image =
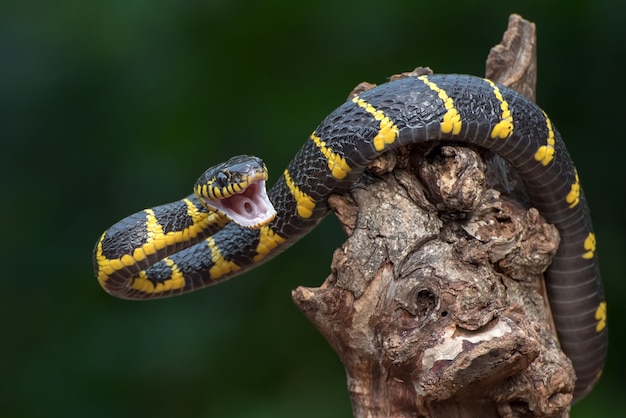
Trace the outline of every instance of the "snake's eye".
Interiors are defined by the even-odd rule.
[[[226,187],[228,183],[228,176],[222,172],[220,172],[216,175],[215,180],[216,182],[219,187],[222,188]]]

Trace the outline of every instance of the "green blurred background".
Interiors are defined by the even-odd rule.
[[[319,121],[344,99],[355,84],[364,80],[381,83],[391,74],[427,65],[437,72],[484,73],[484,61],[491,46],[499,42],[509,14],[515,11],[538,24],[539,56],[538,101],[560,129],[577,164],[593,213],[611,318],[611,353],[605,375],[593,393],[573,408],[572,417],[610,417],[622,411],[625,365],[619,358],[625,338],[618,325],[624,317],[625,235],[623,211],[624,173],[624,72],[626,3],[608,0],[578,1],[387,1],[117,0],[90,2],[79,0],[6,1],[0,2],[0,162],[2,238],[0,292],[3,328],[0,346],[0,416],[16,417],[349,417],[351,413],[342,366],[326,343],[291,302],[290,291],[298,285],[317,286],[328,276],[331,253],[345,238],[332,218],[284,255],[250,273],[216,287],[174,299],[141,303],[117,300],[102,292],[93,276],[91,256],[94,243],[104,229],[122,217],[142,208],[182,198],[205,167],[242,152],[263,156],[275,179]]]

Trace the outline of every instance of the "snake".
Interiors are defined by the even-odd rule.
[[[139,211],[117,222],[104,232],[96,243],[93,256],[95,274],[101,286],[110,294],[124,299],[149,299],[178,295],[212,285],[240,274],[277,255],[315,227],[329,211],[328,196],[345,193],[376,157],[399,147],[422,143],[452,142],[486,149],[506,160],[522,180],[530,202],[560,232],[560,245],[545,275],[548,297],[560,344],[572,363],[577,377],[573,397],[578,400],[590,391],[602,373],[608,344],[606,304],[589,210],[575,166],[558,131],[545,112],[530,100],[508,88],[481,77],[453,74],[405,76],[354,95],[328,115],[312,133],[270,190],[266,193],[267,169],[262,160],[253,156],[236,156],[205,171],[195,184],[192,193],[181,200]]]

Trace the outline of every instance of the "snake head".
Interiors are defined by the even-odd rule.
[[[265,184],[268,177],[267,169],[261,158],[245,155],[234,157],[225,162],[214,166],[205,171],[197,181],[194,187],[194,192],[204,206],[211,210],[216,211],[226,216],[239,225],[250,228],[258,228],[271,222],[276,217],[276,212],[267,195]]]

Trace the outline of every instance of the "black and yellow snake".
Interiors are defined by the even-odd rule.
[[[561,344],[573,363],[577,376],[575,397],[579,398],[591,389],[601,374],[607,345],[606,306],[596,254],[596,245],[587,204],[580,186],[578,174],[559,134],[546,114],[523,96],[485,79],[463,75],[434,75],[405,78],[384,84],[356,96],[339,107],[323,120],[311,135],[266,196],[264,183],[267,176],[264,164],[255,157],[238,157],[210,169],[196,182],[195,193],[179,201],[141,211],[119,221],[102,234],[94,250],[95,274],[106,292],[122,298],[139,299],[165,297],[200,289],[241,273],[276,255],[312,229],[328,212],[327,198],[330,194],[345,192],[373,159],[388,150],[410,144],[442,140],[473,144],[490,150],[506,159],[522,178],[532,203],[560,232],[561,244],[546,274],[550,302]],[[216,198],[223,200],[215,205],[209,201]]]

